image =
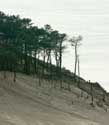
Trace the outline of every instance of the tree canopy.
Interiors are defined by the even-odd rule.
[[[60,77],[61,80],[62,59],[63,50],[67,47],[62,43],[70,41],[68,39],[68,35],[64,33],[60,33],[59,31],[52,29],[52,27],[48,24],[47,23],[44,27],[40,28],[38,26],[34,26],[30,18],[22,18],[18,15],[6,15],[5,13],[1,12],[0,13],[0,61],[0,70],[9,71],[10,71],[14,72],[14,77],[17,77],[16,76],[16,72],[18,71],[23,72],[27,74],[35,73],[41,77],[48,74],[48,75],[52,76],[52,74],[56,74],[54,76]],[[55,69],[53,69],[52,62],[55,61]],[[15,82],[15,78],[14,79]]]

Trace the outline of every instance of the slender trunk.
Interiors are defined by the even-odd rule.
[[[7,65],[7,61],[5,57],[4,62],[3,68],[4,70],[4,79],[6,79],[7,75],[6,77],[6,72],[7,68],[6,70]]]
[[[13,81],[16,82],[16,71],[14,71],[14,76]]]
[[[103,93],[103,100],[102,98],[103,102],[106,102],[106,95],[104,91]]]
[[[78,57],[78,88],[80,88],[80,67],[79,56]]]
[[[41,86],[41,73],[39,73],[39,86]]]
[[[33,60],[32,56],[32,52],[30,50],[28,58],[28,73],[31,74],[29,73],[33,72],[32,67],[32,60]]]
[[[94,106],[94,102],[93,104],[94,101],[93,92],[93,83],[90,83],[90,80],[89,82],[91,86],[91,105]]]
[[[53,82],[53,75],[52,64],[51,51],[50,52],[50,71],[51,81],[51,85]]]
[[[24,65],[24,71],[27,75],[28,73],[28,62],[27,49],[27,45],[25,43],[25,49],[24,62],[25,62]]]
[[[56,77],[59,77],[57,76],[58,74],[58,58],[57,60],[58,56],[57,52],[55,52],[55,56],[56,66]],[[55,49],[55,51],[56,51],[56,50]]]
[[[37,65],[37,67],[38,79],[39,86],[41,86],[41,69],[39,63],[40,53],[38,52]]]
[[[39,63],[40,53],[38,52],[37,64],[37,72],[39,75],[39,68],[40,70]]]
[[[36,58],[37,52],[35,50],[34,59],[34,69],[36,74],[37,70],[36,72],[37,68],[36,67],[37,63]]]
[[[68,90],[71,91],[70,84],[69,82],[68,85]]]
[[[47,55],[47,69],[49,69],[50,58],[51,50],[48,50]]]
[[[46,75],[45,74],[45,63],[46,55],[46,51],[44,49],[43,54],[43,61],[42,72],[42,76]]]
[[[62,42],[60,43],[59,54],[59,63],[60,75],[60,88],[62,88],[62,68],[61,70],[62,66]]]
[[[75,81],[76,74],[77,62],[77,43],[76,41],[75,48],[75,61],[74,74],[74,79]]]

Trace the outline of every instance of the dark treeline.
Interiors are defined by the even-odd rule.
[[[61,76],[62,68],[62,56],[63,52],[66,47],[63,43],[69,41],[67,35],[56,30],[53,30],[50,25],[46,25],[42,28],[36,27],[38,26],[33,26],[31,19],[25,18],[20,18],[20,16],[11,15],[7,15],[2,12],[0,12],[0,70],[5,72],[4,73],[4,78],[6,78],[6,71],[10,71],[14,73],[14,83],[16,80],[16,72],[20,71],[21,72],[28,74],[34,73],[35,75],[36,73],[39,78],[39,85],[41,85],[40,79],[45,76],[49,76],[51,78],[56,79],[60,78],[60,86],[62,89],[62,79],[61,81],[62,74]],[[53,66],[52,63],[56,63]]]

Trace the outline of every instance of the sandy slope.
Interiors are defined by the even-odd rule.
[[[39,103],[37,103],[23,96],[20,97],[19,95],[10,93],[8,91],[8,93],[2,89],[1,88],[2,92],[2,97],[0,97],[0,125],[74,125],[95,125],[94,123],[89,121],[85,119],[83,119],[74,115],[71,116],[67,114],[56,110],[49,107],[45,105],[45,106]]]
[[[61,93],[59,89],[54,90],[53,88],[52,90],[50,85],[49,87],[45,81],[45,86],[41,87],[37,87],[37,79],[31,78],[33,77],[26,76],[19,74],[18,77],[17,82],[14,84],[12,81],[11,75],[9,72],[9,77],[5,80],[4,80],[1,72],[0,79],[0,125],[100,125],[98,124],[104,125],[108,125],[108,122],[109,114],[104,112],[103,110],[93,110],[90,106],[89,107],[85,101],[81,99],[80,98],[78,102],[77,93],[78,95],[80,91],[75,88],[74,90],[75,94],[64,90]],[[71,102],[72,98],[75,102],[72,106]]]

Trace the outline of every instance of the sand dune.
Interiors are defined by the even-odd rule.
[[[82,101],[80,98],[81,104],[78,100],[78,99],[74,93],[71,93],[67,91],[63,90],[61,93],[59,89],[53,90],[55,89],[51,89],[50,90],[51,86],[47,87],[48,86],[46,82],[45,80],[45,82],[46,86],[38,87],[37,84],[37,79],[36,79],[32,77],[20,74],[18,76],[16,84],[12,82],[11,73],[9,73],[9,77],[5,80],[3,78],[1,72],[0,79],[0,125],[101,125],[108,125],[108,118],[109,114],[108,113],[106,114],[103,110],[99,111],[99,112],[88,107],[86,102]],[[76,100],[75,101],[74,105],[72,107],[71,100],[72,99]],[[79,89],[78,91],[75,87],[73,91],[77,92],[78,95],[80,90]],[[104,114],[102,115],[107,117],[106,118],[102,117],[101,114]],[[101,116],[104,121],[101,121],[100,115]],[[87,114],[90,113],[89,115]],[[94,116],[95,113],[95,118]]]

